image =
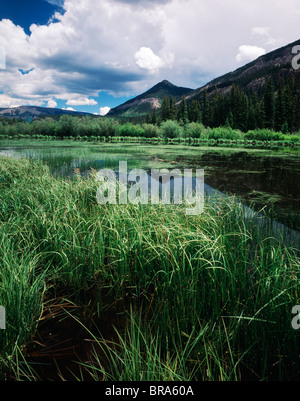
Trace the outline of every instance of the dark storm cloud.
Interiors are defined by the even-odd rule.
[[[85,95],[90,94],[104,90],[109,90],[119,92],[125,92],[131,89],[129,87],[130,82],[134,82],[143,80],[144,76],[140,74],[136,73],[122,71],[118,71],[101,67],[97,69],[92,70],[88,68],[87,69],[81,68],[76,71],[80,75],[74,75],[70,74],[66,76],[57,75],[56,80],[56,84],[66,91]]]
[[[85,64],[82,60],[78,60],[77,57],[66,53],[57,53],[55,56],[39,59],[39,66],[43,69],[52,69],[55,73],[55,81],[56,85],[66,92],[72,92],[80,94],[94,93],[101,90],[124,91],[128,90],[128,86],[131,82],[142,81],[146,76],[140,72],[134,72],[130,70],[115,68],[102,65],[90,65],[88,61]]]

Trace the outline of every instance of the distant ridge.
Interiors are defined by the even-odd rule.
[[[80,112],[70,110],[66,110],[55,108],[42,107],[32,106],[21,106],[17,107],[5,108],[0,108],[0,117],[15,118],[17,119],[20,118],[26,121],[30,121],[35,118],[40,117],[50,116],[52,117],[64,115],[74,115],[72,116],[81,115],[94,115],[90,113]]]

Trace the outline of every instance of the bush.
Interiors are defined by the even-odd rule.
[[[204,128],[203,124],[198,123],[194,122],[190,122],[192,123],[187,124],[185,128],[186,132],[186,136],[190,138],[200,138],[202,133],[205,128]]]
[[[181,137],[183,136],[183,130],[182,126],[175,121],[171,120],[167,120],[162,123],[159,130],[160,134],[161,137],[165,139],[169,138],[171,139]]]
[[[159,129],[156,125],[150,124],[143,124],[142,129],[143,127],[144,132],[144,136],[147,138],[153,138],[158,137],[159,133]]]
[[[99,120],[99,132],[100,133],[96,134],[102,136],[107,137],[111,136],[110,137],[118,135],[118,122],[115,121],[111,119],[106,118],[104,119]]]
[[[127,122],[126,123],[118,126],[118,131],[117,135],[119,136],[128,137],[139,137],[144,136],[144,130],[142,126],[141,125],[137,125]]]
[[[281,141],[285,139],[284,135],[280,132],[275,132],[269,129],[263,129],[259,130],[252,130],[247,132],[244,137],[248,140],[265,141]]]
[[[237,140],[241,138],[241,134],[240,132],[229,127],[218,127],[216,128],[212,128],[209,133],[209,139],[218,140],[222,139]]]

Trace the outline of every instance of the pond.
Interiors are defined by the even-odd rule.
[[[205,189],[211,192],[217,191],[223,194],[233,194],[238,196],[244,204],[258,210],[266,207],[276,220],[295,230],[300,232],[300,155],[296,153],[281,153],[269,150],[203,147],[194,147],[175,145],[109,144],[78,143],[73,141],[39,142],[27,142],[11,142],[0,143],[0,154],[15,157],[25,157],[35,159],[47,163],[55,176],[71,177],[75,169],[79,169],[83,176],[93,169],[97,171],[106,168],[117,170],[119,166],[119,161],[126,161],[129,169],[140,168],[146,170],[166,168],[170,170],[176,168],[182,171],[186,168],[195,169],[203,169],[205,174]]]

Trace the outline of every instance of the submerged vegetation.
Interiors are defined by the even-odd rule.
[[[6,307],[6,330],[0,330],[0,377],[14,380],[37,380],[49,378],[55,370],[54,379],[62,379],[68,376],[80,380],[291,380],[299,377],[299,333],[291,327],[292,308],[299,303],[299,251],[281,238],[275,237],[270,224],[245,215],[245,210],[232,198],[214,198],[205,203],[204,213],[198,216],[187,216],[182,205],[99,205],[96,201],[97,184],[93,170],[86,179],[77,173],[70,179],[53,176],[46,165],[26,159],[17,160],[1,156],[0,168],[0,257],[1,265],[0,288],[0,304]],[[80,350],[74,342],[83,339]]]

